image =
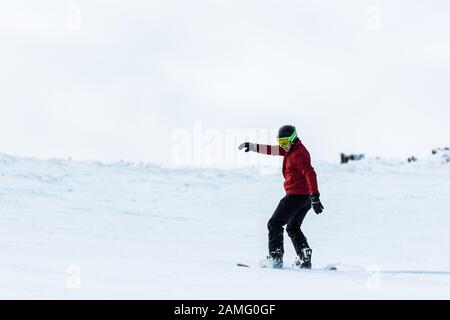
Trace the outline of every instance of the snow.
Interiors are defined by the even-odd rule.
[[[411,163],[396,160],[370,159],[341,165],[329,163],[315,163],[325,211],[319,216],[310,211],[302,227],[313,249],[313,265],[319,268],[335,262],[340,271],[300,271],[237,267],[236,263],[241,262],[253,265],[266,255],[267,239],[266,223],[283,194],[281,173],[265,174],[255,168],[225,169],[172,168],[122,162],[111,164],[65,160],[41,160],[0,155],[0,298],[54,299],[287,299],[389,299],[450,299],[450,165],[437,156]],[[285,236],[286,263],[293,262],[295,256],[290,240]]]

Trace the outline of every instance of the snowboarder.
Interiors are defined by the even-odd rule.
[[[287,225],[286,230],[293,243],[297,255],[295,263],[299,268],[306,269],[310,269],[311,265],[312,251],[305,236],[301,230],[301,225],[307,213],[312,207],[316,214],[320,214],[324,208],[320,201],[320,197],[315,170],[311,165],[310,155],[308,151],[299,139],[295,127],[291,125],[285,125],[279,129],[278,136],[278,145],[273,146],[247,142],[242,143],[239,147],[239,151],[243,149],[247,152],[251,151],[268,155],[276,155],[283,156],[283,165],[282,172],[285,179],[284,185],[286,196],[281,199],[276,209],[268,223],[268,233],[269,254],[268,258],[274,268],[282,268],[283,264],[284,247],[283,242],[284,226]]]

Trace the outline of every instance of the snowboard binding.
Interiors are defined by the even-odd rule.
[[[307,247],[302,249],[301,248],[300,255],[296,257],[295,264],[295,266],[301,269],[311,269],[312,267],[311,259],[312,257],[312,250],[309,248]]]
[[[267,257],[268,261],[272,263],[271,264],[272,268],[277,269],[281,269],[283,266],[283,251],[280,249],[278,249],[275,251],[270,252],[270,256]]]

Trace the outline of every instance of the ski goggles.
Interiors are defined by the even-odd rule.
[[[284,147],[285,147],[292,143],[295,138],[297,137],[297,134],[295,130],[292,135],[288,137],[286,137],[278,138],[278,142],[279,146]]]

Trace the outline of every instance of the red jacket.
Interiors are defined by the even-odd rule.
[[[284,157],[283,162],[283,167],[282,171],[285,179],[284,186],[286,194],[292,194],[307,195],[319,192],[318,187],[316,174],[314,169],[311,165],[311,160],[309,152],[299,139],[291,148],[288,153],[278,146],[274,146],[258,144],[258,153],[270,155],[279,155]]]

